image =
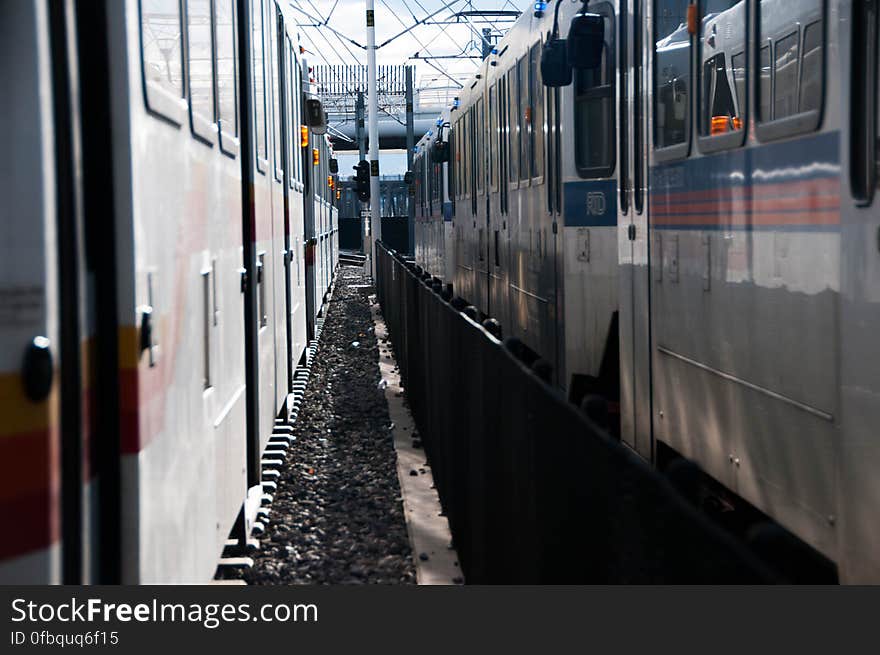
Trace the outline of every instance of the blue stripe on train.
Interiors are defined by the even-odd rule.
[[[563,217],[565,226],[577,227],[594,226],[617,226],[617,182],[613,179],[604,179],[563,183],[564,201]]]
[[[835,131],[816,135],[726,151],[702,157],[652,166],[650,170],[649,187],[651,195],[656,198],[666,194],[697,191],[811,180],[821,178],[840,177],[839,131]]]

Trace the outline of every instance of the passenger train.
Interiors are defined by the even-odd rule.
[[[0,386],[0,583],[170,583],[210,581],[230,533],[242,542],[248,535],[262,497],[261,456],[278,419],[286,421],[294,370],[303,361],[337,263],[337,221],[330,147],[315,99],[287,4],[270,0],[114,0],[82,2],[34,0],[0,4],[0,74],[6,96],[0,108],[6,156],[0,183],[4,204],[0,228]]]
[[[505,337],[515,337],[553,367],[553,382],[577,403],[584,394],[602,394],[622,442],[658,466],[680,454],[700,464],[723,509],[744,507],[778,523],[828,563],[841,582],[880,582],[880,349],[880,212],[877,208],[877,11],[874,3],[851,0],[652,0],[560,0],[523,15],[480,66],[439,124],[444,127],[419,141],[415,158],[417,263],[502,326]],[[566,39],[577,14],[602,25],[598,65],[574,66],[571,82],[542,79],[542,51]]]

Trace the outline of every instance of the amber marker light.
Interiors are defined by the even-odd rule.
[[[710,131],[710,135],[718,135],[727,133],[729,126],[729,116],[713,116],[711,120]]]
[[[309,139],[308,128],[305,124],[300,126],[301,147],[303,148],[308,147],[309,143]]]
[[[315,148],[313,148],[312,152],[313,158],[312,156],[313,164],[315,166],[319,165],[320,161],[320,154],[319,149]]]

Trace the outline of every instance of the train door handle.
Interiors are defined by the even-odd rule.
[[[29,400],[36,403],[41,402],[47,398],[51,390],[53,379],[53,361],[49,339],[43,336],[36,336],[27,347],[24,354],[21,370],[21,376],[25,394]]]

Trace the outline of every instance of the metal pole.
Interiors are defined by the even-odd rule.
[[[406,137],[407,159],[407,170],[412,172],[414,153],[414,118],[413,113],[414,109],[413,94],[413,66],[406,66],[405,92],[406,94]],[[408,223],[408,242],[407,252],[414,255],[414,222],[415,216],[414,185],[410,185],[407,191]]]
[[[378,126],[378,103],[376,57],[374,6],[374,0],[366,0],[367,61],[368,73],[368,128],[370,171],[371,211],[371,231],[369,248],[373,279],[376,280],[375,241],[381,239],[381,221],[379,189],[379,149]]]
[[[358,162],[362,161],[366,159],[365,118],[364,96],[362,91],[358,89],[356,104],[356,138],[358,145],[359,157]],[[366,222],[363,218],[363,211],[367,205],[359,200],[356,200],[358,211],[359,228],[361,235],[361,249],[365,254],[369,255],[369,240],[368,236],[369,232],[366,227]]]

